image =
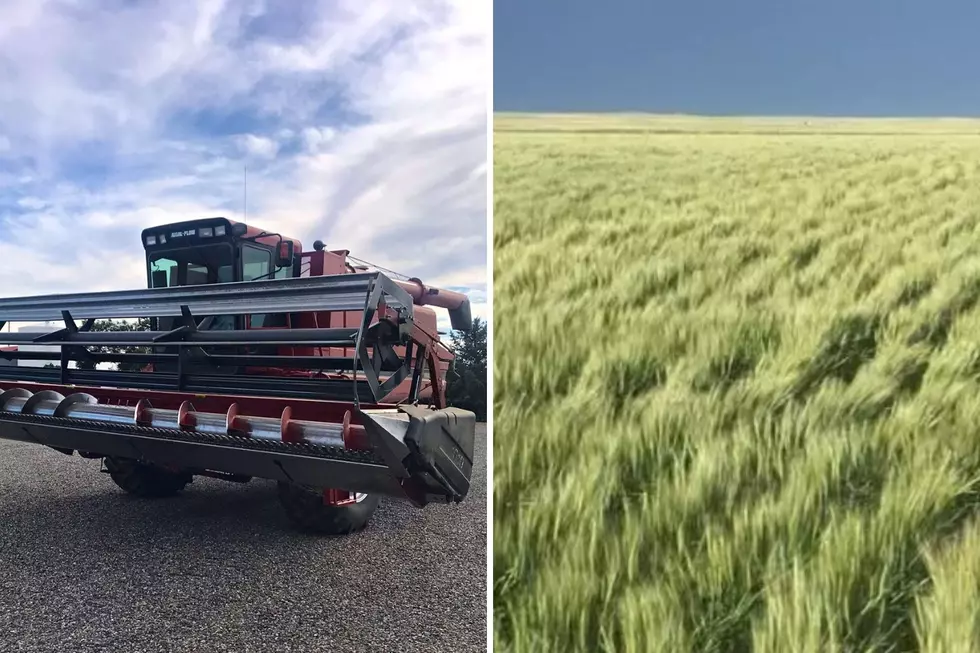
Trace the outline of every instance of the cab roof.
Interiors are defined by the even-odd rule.
[[[269,233],[269,231],[261,228],[236,221],[223,217],[211,217],[160,225],[142,230],[141,235],[141,242],[145,245],[147,236],[163,233],[168,234],[198,229],[204,227],[225,226],[229,235],[232,233],[232,228],[238,225],[244,226],[246,232],[238,238],[254,238],[256,242],[270,246],[277,246],[280,237],[276,235],[259,236],[264,233]],[[301,240],[281,234],[282,241],[292,241],[294,249],[297,253],[303,251]]]

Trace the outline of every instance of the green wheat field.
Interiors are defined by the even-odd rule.
[[[805,651],[899,651],[964,652],[980,650],[980,120],[711,119],[686,117],[497,115],[494,140],[494,638],[497,651]]]

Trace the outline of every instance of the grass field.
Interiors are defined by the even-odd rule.
[[[499,651],[980,651],[980,143],[980,121],[766,119],[750,120],[642,117],[497,116],[494,151],[495,346],[494,513],[494,634]]]

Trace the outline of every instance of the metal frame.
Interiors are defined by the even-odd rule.
[[[195,315],[231,315],[291,312],[363,310],[365,297],[378,279],[387,279],[386,287],[391,287],[391,280],[377,272],[291,278],[118,291],[20,297],[0,299],[0,324],[7,322],[37,322],[62,320],[66,310],[76,319],[93,318],[106,319],[110,318],[131,319],[150,317],[182,317],[184,306]],[[408,293],[400,293],[396,298],[411,311],[412,301]]]
[[[408,293],[383,274],[377,273],[377,280],[366,298],[361,327],[358,331],[353,367],[363,370],[374,397],[379,399],[385,397],[407,377],[411,370],[412,349],[413,303]],[[384,324],[398,324],[398,343],[407,345],[404,359],[400,359],[392,348],[383,345],[372,347],[373,358],[369,358],[366,343],[376,313],[379,319],[377,327],[380,332]],[[394,373],[381,383],[380,374],[386,366],[395,367]],[[387,297],[395,299],[394,303],[386,302]],[[355,377],[355,397],[359,396],[356,390],[357,381]]]
[[[363,403],[378,404],[409,375],[419,378],[424,358],[413,353],[431,348],[414,325],[413,300],[404,289],[380,272],[366,273],[70,295],[0,299],[0,329],[6,322],[62,320],[65,327],[46,333],[0,333],[2,343],[60,346],[60,352],[0,352],[0,357],[10,360],[49,360],[61,363],[57,369],[0,366],[0,380],[195,392],[200,393],[243,393],[258,396],[351,400],[357,408]],[[360,311],[364,315],[358,328],[272,328],[237,330],[209,330],[214,316],[311,311]],[[309,356],[256,356],[222,350],[254,345],[304,346],[354,348],[352,358]],[[177,317],[179,326],[168,331],[90,332],[97,318]],[[101,363],[176,364],[176,372],[145,371],[133,372],[71,369],[69,362]],[[315,372],[307,377],[227,373],[218,367],[265,366]],[[152,347],[152,353],[104,353],[89,351],[89,346]],[[329,378],[321,375],[325,370],[342,373]],[[395,346],[405,346],[404,357],[395,352]],[[416,401],[418,384],[414,384],[411,401]],[[80,327],[75,319],[86,320]]]

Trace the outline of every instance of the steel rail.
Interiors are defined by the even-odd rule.
[[[200,364],[218,366],[275,367],[286,369],[337,370],[354,371],[353,360],[349,357],[325,356],[293,356],[237,354],[228,355],[220,354],[192,353],[185,359],[188,364]],[[179,354],[85,352],[79,355],[69,356],[70,360],[87,360],[96,363],[117,363],[145,365],[149,364],[178,363]],[[11,352],[0,352],[0,360],[39,361],[60,362],[63,356],[60,352],[25,351]],[[382,370],[387,372],[401,368],[401,358],[397,365],[387,360],[382,361]]]
[[[327,328],[228,330],[147,331],[93,332],[82,331],[72,332],[65,330],[43,333],[24,332],[0,333],[0,342],[11,345],[28,344],[56,345],[63,344],[91,346],[115,346],[119,347],[192,345],[200,346],[283,345],[306,344],[327,347],[354,347],[359,330],[356,326],[345,328]]]
[[[387,297],[386,302],[396,308],[411,312],[414,301],[408,293],[381,273],[366,273],[334,275],[132,290],[4,298],[0,300],[0,322],[38,322],[62,320],[65,310],[78,319],[102,318],[132,319],[150,317],[179,317],[185,309],[196,315],[230,315],[322,311],[363,311],[369,292],[377,285],[382,286]]]

